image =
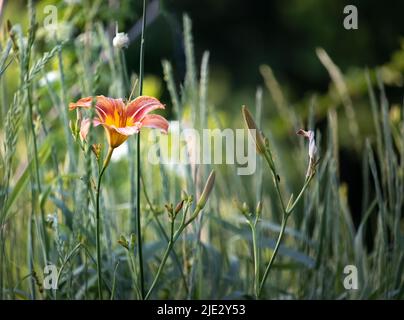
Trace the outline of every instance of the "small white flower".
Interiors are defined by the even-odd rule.
[[[118,49],[127,48],[129,44],[129,39],[127,34],[123,32],[119,32],[121,33],[116,33],[115,37],[113,39],[113,46]]]

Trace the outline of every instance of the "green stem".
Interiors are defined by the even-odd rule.
[[[289,214],[292,212],[302,196],[310,183],[314,175],[315,174],[311,174],[306,180],[305,183],[296,199],[291,206],[287,208],[286,212]]]
[[[259,295],[259,281],[260,277],[259,270],[259,263],[260,265],[259,258],[259,253],[257,243],[257,238],[256,225],[255,225],[251,222],[249,222],[252,232],[253,249],[254,263],[254,292],[256,296],[257,299]]]
[[[275,188],[282,208],[282,221],[281,228],[273,253],[264,273],[258,292],[256,295],[258,299],[261,295],[261,294],[270,270],[272,266],[278,252],[279,247],[284,234],[288,219],[290,215],[301,198],[304,192],[307,188],[310,182],[314,175],[314,171],[307,179],[295,201],[291,205],[286,207],[284,203],[282,195],[280,190],[279,179],[271,156],[268,150],[264,151],[264,156],[269,166],[273,176]]]
[[[35,173],[36,187],[37,188],[36,193],[40,195],[42,192],[40,177],[39,169],[38,148],[37,137],[36,137],[34,121],[33,116],[33,106],[31,88],[30,83],[27,87],[27,97],[29,116],[30,129],[32,136],[33,140],[34,162]],[[42,233],[44,246],[43,250],[44,260],[45,266],[47,263],[48,241],[46,231],[46,223],[45,214],[43,206],[39,206],[41,218],[41,222],[40,231]],[[28,70],[27,73],[28,75]]]
[[[159,229],[167,243],[169,242],[169,238],[162,225],[158,217],[158,213],[151,202],[149,197],[148,196],[144,181],[145,180],[141,179],[142,183],[143,190],[146,201],[150,207],[151,210],[153,214],[154,219]],[[188,295],[188,290],[186,277],[184,273],[184,270],[182,269],[180,260],[178,256],[174,250],[172,255],[174,260],[181,275],[184,287]],[[184,214],[182,220],[181,225],[185,223],[185,219],[186,215]],[[184,211],[184,213],[188,211],[189,206],[188,204]]]
[[[112,155],[114,149],[110,147],[108,151],[107,155],[104,161],[103,166],[99,174],[96,193],[96,240],[97,262],[97,273],[98,295],[100,300],[102,300],[102,290],[101,286],[102,278],[101,271],[102,273],[101,259],[100,236],[100,191],[102,178],[105,171],[108,165]]]
[[[281,204],[282,210],[284,212],[286,212],[286,209],[281,192],[279,182],[279,178],[275,170],[275,168],[272,160],[270,156],[266,150],[263,154],[271,170],[273,177],[275,188],[279,199]]]
[[[174,222],[172,222],[171,227],[170,236],[170,240],[168,244],[157,272],[152,284],[148,292],[145,297],[146,301],[149,298],[155,287],[158,281],[162,271],[164,267],[168,257],[175,243],[183,231],[198,215],[202,208],[198,203],[195,209],[195,210],[189,220],[185,222],[183,221],[182,221],[180,226],[176,232],[174,234]],[[189,206],[187,206],[184,210],[188,210]],[[186,211],[184,211],[184,216],[186,213]]]
[[[144,281],[143,260],[142,247],[141,224],[140,199],[140,131],[137,135],[137,152],[136,173],[137,184],[136,203],[137,213],[136,217],[137,231],[137,244],[139,264],[139,270],[140,284],[142,299],[144,296]],[[144,66],[144,46],[145,38],[146,16],[146,0],[143,0],[143,11],[142,24],[141,43],[140,48],[139,83],[139,96],[143,95],[142,94],[143,88]]]
[[[155,277],[152,283],[150,288],[145,297],[145,300],[149,299],[149,298],[155,287],[159,279],[161,272],[162,271],[164,267],[168,257],[172,249],[174,243],[171,239],[164,253],[163,258],[159,266],[159,268]]]
[[[134,293],[138,296],[136,297],[141,297],[141,294],[139,288],[137,284],[137,271],[136,260],[135,255],[133,250],[128,250],[128,253],[127,253],[129,261],[130,270],[132,274]]]
[[[154,288],[158,281],[162,271],[168,258],[171,251],[175,242],[174,235],[174,219],[171,223],[170,236],[170,240],[164,253],[163,258],[159,266],[158,270],[149,290],[145,296],[145,300],[147,300],[150,296],[154,289]]]
[[[257,299],[258,298],[260,297],[267,278],[267,277],[272,266],[279,249],[281,241],[283,237],[287,223],[287,222],[289,215],[284,215],[282,219],[282,223],[281,228],[273,253],[264,273],[257,295]]]
[[[34,223],[34,212],[33,208],[31,208],[31,212],[29,220],[28,231],[28,262],[30,273],[30,275],[34,274],[34,247],[33,243],[34,235],[34,231],[33,227]],[[30,279],[30,287],[32,300],[36,300],[35,281],[33,277],[32,275]],[[34,194],[32,191],[32,196],[34,196]]]

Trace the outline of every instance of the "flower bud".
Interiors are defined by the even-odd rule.
[[[118,241],[119,244],[128,250],[129,250],[129,243],[127,239],[126,240],[125,236],[121,235]]]
[[[211,192],[213,188],[215,180],[215,172],[216,171],[212,170],[208,178],[202,193],[198,201],[197,206],[201,208],[201,209],[205,206]]]
[[[243,213],[243,206],[237,199],[233,199],[234,206],[242,213]]]
[[[189,199],[189,196],[185,190],[182,190],[181,193],[181,199],[185,200],[186,201],[190,200]]]
[[[255,122],[251,114],[248,109],[244,105],[242,108],[242,112],[244,120],[245,123],[249,131],[249,132],[253,138],[256,145],[257,152],[261,154],[263,154],[264,153],[266,149],[265,144],[265,138],[258,128],[257,127]]]
[[[99,160],[101,152],[101,144],[92,144],[91,147],[92,152],[95,154],[97,160]]]
[[[242,207],[243,212],[247,212],[245,213],[249,212],[249,208],[246,202],[243,202]]]
[[[185,200],[181,200],[176,206],[174,212],[175,216],[182,210],[183,206]]]
[[[165,207],[168,213],[169,220],[172,221],[175,219],[174,209],[173,208],[173,204],[171,203],[169,204],[165,204]]]
[[[113,46],[118,49],[127,48],[129,44],[129,39],[127,34],[122,32],[120,33],[116,33],[115,37],[113,39]]]
[[[260,216],[260,215],[262,211],[262,206],[263,208],[262,203],[263,202],[259,201],[256,208],[256,215],[259,216]]]
[[[246,202],[242,203],[237,200],[238,199],[233,199],[233,202],[235,206],[240,212],[242,214],[249,220],[251,216],[251,213],[249,212],[249,208]]]

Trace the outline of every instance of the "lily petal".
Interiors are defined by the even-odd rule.
[[[88,134],[90,127],[90,123],[91,125],[90,119],[86,118],[81,121],[80,128],[80,135],[82,140],[86,140],[86,138]]]
[[[79,99],[76,103],[69,103],[69,111],[71,111],[79,107],[88,108],[90,108],[91,107],[92,97],[85,97],[87,98],[83,98]]]
[[[154,110],[159,109],[165,109],[164,105],[157,99],[153,97],[147,96],[139,96],[128,104],[126,108],[126,113],[127,117],[131,117],[133,120],[133,122],[137,122],[142,120],[145,115]]]
[[[141,120],[142,127],[146,127],[160,129],[163,133],[167,134],[169,126],[169,124],[167,120],[163,117],[159,115],[153,114],[149,114],[151,115],[145,115],[142,121]]]
[[[91,122],[89,118],[86,118],[82,120],[80,126],[80,135],[83,140],[86,140],[90,127]],[[93,127],[95,127],[101,124],[100,120],[96,118],[94,119],[93,120]]]
[[[115,128],[116,131],[121,134],[124,135],[128,136],[139,133],[140,129],[138,125],[137,127],[136,125],[134,126],[128,126],[119,128]]]
[[[119,146],[124,142],[126,141],[129,136],[125,134],[121,134],[115,126],[102,123],[103,126],[106,132],[107,138],[109,145],[113,148],[115,148]]]
[[[73,110],[77,108],[84,108],[88,109],[92,107],[94,98],[95,100],[94,106],[96,110],[97,116],[94,120],[94,126],[102,125],[105,129],[110,147],[115,148],[122,144],[131,135],[139,133],[142,126],[161,129],[163,132],[167,133],[169,125],[166,119],[158,115],[148,115],[148,113],[156,109],[164,109],[164,105],[156,98],[148,96],[141,96],[133,100],[129,104],[125,105],[122,99],[115,99],[107,97],[101,96],[81,98],[75,103],[69,103],[69,109]],[[86,138],[90,127],[90,119],[82,120],[80,134],[83,140]]]
[[[99,117],[104,121],[108,116],[113,117],[115,110],[124,110],[124,104],[122,99],[115,99],[107,97],[100,95],[101,96],[96,96],[95,107],[97,111]],[[92,103],[93,97],[89,97],[83,98],[79,100],[75,103],[69,103],[69,110],[73,110],[80,107],[88,109],[91,107]]]

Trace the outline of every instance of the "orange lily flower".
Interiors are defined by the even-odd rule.
[[[129,136],[138,133],[142,127],[147,127],[160,129],[163,133],[167,133],[169,125],[167,120],[162,116],[154,114],[148,114],[153,110],[165,108],[163,104],[156,98],[148,96],[140,96],[126,104],[120,99],[115,99],[107,97],[101,95],[96,97],[95,106],[96,116],[93,120],[93,127],[101,125],[105,128],[109,145],[113,149],[125,142]],[[73,110],[80,107],[88,109],[91,108],[93,97],[87,97],[81,99],[74,103],[69,103],[69,110]],[[80,135],[85,140],[90,127],[90,119],[86,118],[81,121]]]

